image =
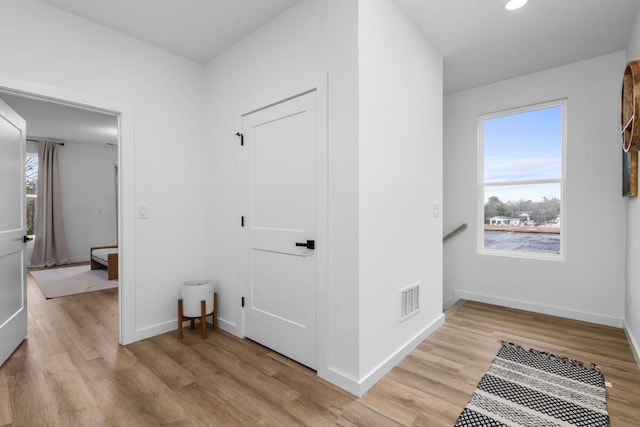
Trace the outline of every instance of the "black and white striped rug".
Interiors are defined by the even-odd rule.
[[[460,427],[475,426],[584,426],[594,427],[610,425],[607,409],[605,383],[603,375],[595,364],[586,367],[580,362],[568,358],[531,349],[527,350],[513,343],[501,342],[502,346],[455,425]]]

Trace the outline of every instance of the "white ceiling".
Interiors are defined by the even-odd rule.
[[[96,144],[117,144],[117,134],[118,120],[116,116],[44,100],[24,97],[9,93],[0,93],[0,98],[27,121],[27,137],[32,139],[51,138],[69,142],[78,142]]]
[[[522,9],[509,13],[503,8],[507,0],[394,0],[444,58],[444,79],[445,93],[461,90],[625,49],[634,22],[640,8],[640,0],[532,0]],[[41,0],[49,4],[110,28],[117,30],[201,63],[205,63],[299,0],[191,0],[187,1],[163,0]]]
[[[53,6],[107,27],[134,37],[200,63],[205,63],[297,2],[297,0],[109,0],[41,0]]]
[[[625,49],[640,6],[640,0],[531,0],[524,8],[514,12],[504,10],[505,0],[393,0],[424,34],[431,44],[444,57],[444,87],[446,93],[457,91]],[[41,0],[50,5],[204,64],[300,0],[76,0]],[[56,104],[13,99],[15,109],[28,119],[28,135],[100,143],[114,140],[115,118]],[[111,119],[110,140],[104,127],[106,117]],[[80,133],[69,134],[69,129],[78,129]]]
[[[507,0],[394,0],[414,24],[419,27],[429,41],[444,56],[444,82],[445,92],[452,92],[583,60],[625,49],[640,8],[640,0],[530,0],[524,8],[510,13],[503,8]]]

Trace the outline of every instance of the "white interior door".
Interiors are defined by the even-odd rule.
[[[25,121],[0,99],[0,366],[4,363],[11,354],[27,336],[27,310],[24,253],[25,219],[25,194],[24,173],[26,136],[25,135]]]
[[[243,157],[243,207],[245,214],[243,254],[245,288],[245,336],[314,369],[317,362],[316,280],[317,258],[313,248],[306,246],[308,241],[315,241],[317,230],[317,168],[316,155],[317,132],[316,91],[312,91],[243,116],[242,125],[244,138]]]

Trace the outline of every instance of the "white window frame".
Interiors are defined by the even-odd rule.
[[[566,181],[567,125],[567,98],[508,109],[481,115],[478,120],[477,182],[477,253],[483,255],[502,256],[520,258],[559,261],[566,261],[567,212],[566,205]],[[484,183],[484,121],[490,119],[545,109],[551,107],[560,107],[561,111],[562,139],[561,156],[561,178],[506,181]],[[519,251],[488,249],[484,248],[484,201],[485,187],[493,187],[511,185],[550,184],[560,184],[560,254],[555,254]]]

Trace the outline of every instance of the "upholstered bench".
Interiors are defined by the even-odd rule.
[[[108,280],[118,280],[118,246],[114,245],[93,247],[90,250],[91,270],[107,268]]]

